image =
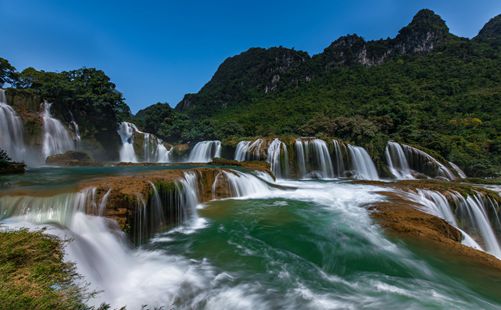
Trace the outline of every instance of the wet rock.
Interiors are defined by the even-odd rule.
[[[63,154],[58,154],[47,157],[46,164],[52,165],[63,166],[84,166],[95,165],[96,163],[87,153],[75,151],[68,151]]]

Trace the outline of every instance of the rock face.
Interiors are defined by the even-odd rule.
[[[477,36],[476,35],[475,40],[480,41],[488,42],[497,43],[501,42],[501,15],[498,15],[490,20],[481,30]]]
[[[410,24],[400,30],[398,35],[393,39],[366,41],[362,37],[355,35],[350,35],[342,37],[335,41],[320,54],[314,57],[325,69],[342,66],[361,65],[371,66],[381,64],[386,60],[392,57],[420,53],[427,53],[444,44],[451,35],[448,28],[443,20],[431,10],[421,10],[416,15]]]
[[[50,156],[46,159],[46,163],[50,165],[65,166],[84,166],[93,165],[97,164],[94,161],[87,153],[74,151],[69,151],[63,154],[58,154]]]
[[[193,115],[206,116],[239,103],[253,97],[262,96],[309,82],[316,76],[323,74],[326,70],[343,66],[362,65],[369,66],[378,65],[393,57],[419,53],[428,53],[444,44],[448,39],[453,37],[443,20],[431,10],[420,10],[410,24],[400,30],[396,38],[373,41],[365,41],[362,37],[355,35],[344,36],[335,41],[321,53],[311,58],[307,53],[281,47],[267,49],[253,48],[239,55],[226,59],[209,82],[196,94],[187,94],[175,109],[181,111],[186,111]]]
[[[196,203],[203,203],[212,200],[233,197],[234,193],[226,175],[236,173],[228,168],[218,168],[208,167],[179,170],[160,170],[125,176],[112,176],[84,182],[79,185],[80,189],[95,188],[97,201],[105,201],[105,208],[102,212],[103,215],[116,221],[121,229],[128,233],[130,238],[134,243],[139,244],[155,233],[166,227],[182,222],[190,211],[190,200],[186,195],[194,192]],[[268,172],[266,165],[260,165],[256,163],[249,164],[241,163],[243,169],[255,169]],[[193,176],[192,183],[186,182],[186,175]]]

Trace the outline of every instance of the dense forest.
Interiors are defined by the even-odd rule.
[[[472,39],[461,38],[451,34],[444,21],[431,10],[421,10],[408,25],[401,29],[395,38],[367,41],[356,35],[347,35],[336,40],[320,54],[311,56],[304,52],[282,47],[265,49],[253,48],[223,62],[211,80],[196,94],[189,94],[173,109],[166,103],[157,103],[132,115],[124,99],[103,71],[87,68],[59,73],[39,71],[31,67],[19,72],[4,59],[0,59],[0,82],[19,92],[29,92],[54,103],[56,114],[65,119],[75,118],[84,129],[83,135],[90,135],[105,141],[116,131],[115,124],[123,120],[133,121],[138,127],[171,143],[181,143],[212,139],[234,141],[246,137],[282,135],[333,137],[365,146],[373,152],[381,152],[388,140],[395,140],[419,146],[458,164],[470,175],[486,176],[499,175],[501,168],[501,50],[501,16],[495,17]]]

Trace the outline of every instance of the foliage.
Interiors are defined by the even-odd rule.
[[[326,135],[361,144],[375,150],[384,150],[382,144],[391,139],[417,145],[436,152],[446,159],[456,163],[472,176],[500,175],[501,167],[501,148],[499,134],[501,130],[501,70],[501,45],[475,40],[453,39],[449,37],[442,46],[426,54],[409,54],[391,58],[379,65],[366,66],[353,64],[329,69],[318,68],[310,82],[283,89],[273,93],[256,92],[251,96],[224,107],[207,102],[203,107],[205,115],[189,112],[192,124],[188,125],[191,138],[207,139],[215,133],[220,140],[235,135],[246,136],[269,135]],[[206,94],[205,87],[200,93],[200,101]],[[231,93],[225,88],[225,96],[232,97]],[[221,124],[227,124],[227,130],[223,130]],[[186,132],[181,132],[178,136],[184,136]]]
[[[133,122],[145,131],[154,134],[158,136],[165,137],[168,133],[168,126],[173,123],[174,116],[174,112],[172,108],[166,103],[157,103],[139,111],[135,116]],[[161,125],[163,128],[162,133],[160,133],[161,129]]]
[[[59,241],[53,237],[45,235],[40,232],[30,232],[26,230],[0,232],[0,270],[0,293],[1,307],[7,309],[88,309],[82,302],[85,297],[82,289],[72,283],[76,276],[73,264],[63,262],[63,253]]]
[[[0,163],[7,163],[11,162],[11,158],[8,156],[7,152],[1,149],[0,150]]]
[[[5,59],[0,57],[0,87],[3,87],[5,83],[10,84],[15,84],[18,78],[18,73],[17,73],[15,68]]]

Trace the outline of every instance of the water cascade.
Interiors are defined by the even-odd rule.
[[[167,150],[163,143],[160,139],[153,135],[148,133],[143,133],[143,162],[149,162],[166,163],[170,162],[170,150]]]
[[[445,165],[441,163],[436,159],[427,153],[423,151],[408,145],[400,144],[401,148],[403,151],[409,167],[413,170],[432,177],[440,176],[452,180],[456,178],[456,177]],[[398,144],[393,142],[391,143]]]
[[[251,143],[250,141],[240,141],[237,145],[235,152],[234,160],[241,161],[245,161],[246,159],[249,148],[249,147]]]
[[[212,140],[208,141],[202,141],[197,143],[193,148],[190,153],[187,162],[203,163],[210,162],[213,158],[217,158],[221,157],[221,142],[217,140]]]
[[[352,165],[353,177],[357,179],[370,180],[378,180],[379,178],[375,165],[371,158],[367,152],[363,147],[348,145],[348,149]]]
[[[288,177],[289,173],[288,168],[288,154],[286,145],[277,138],[272,141],[268,147],[267,157],[267,161],[270,163],[272,172],[279,178],[283,178]]]
[[[463,243],[468,246],[483,250],[501,259],[501,245],[497,239],[501,232],[499,210],[499,205],[493,200],[478,192],[470,195],[464,196],[457,192],[449,192],[445,195],[439,192],[419,189],[416,193],[409,194],[410,198],[422,206],[423,211],[444,219],[451,225],[455,227],[461,231],[464,237]]]
[[[333,140],[333,156],[335,160],[335,175],[338,177],[344,177],[346,172],[346,167],[344,158],[347,156],[346,145],[343,143],[337,140]]]
[[[390,171],[395,178],[400,179],[414,179],[413,175],[406,157],[403,147],[399,144],[393,141],[389,141],[386,147],[385,152],[385,157]]]
[[[23,127],[21,119],[17,114],[12,107],[8,105],[5,94],[5,90],[0,89],[0,148],[6,151],[11,158],[16,161],[23,161],[25,154],[25,147],[23,135]]]
[[[268,185],[257,177],[251,174],[242,173],[238,171],[233,170],[231,171],[223,171],[223,174],[227,181],[229,185],[230,193],[232,197],[248,197],[258,195],[266,195],[270,193],[271,189]],[[217,188],[213,185],[213,189]]]
[[[335,175],[331,157],[327,146],[326,142],[320,139],[297,139],[295,142],[295,146],[297,165],[297,173],[299,178],[311,177],[324,178],[332,178],[339,175]]]
[[[449,164],[460,178],[463,179],[467,178],[467,176],[463,170],[458,166],[452,162],[449,162]]]
[[[137,163],[137,156],[136,156],[133,144],[134,142],[134,134],[137,129],[135,125],[131,123],[127,122],[122,122],[119,126],[118,133],[120,136],[122,143],[119,153],[120,157],[120,162],[128,162]]]
[[[65,153],[67,151],[75,149],[75,144],[69,133],[60,121],[52,117],[50,110],[52,104],[45,101],[42,105],[43,108],[42,117],[44,125],[43,128],[43,141],[42,152],[44,159],[52,155]]]
[[[266,160],[266,155],[263,151],[262,147],[264,143],[264,139],[258,139],[252,142],[250,141],[242,141],[238,143],[236,149],[234,159],[238,161],[261,160]]]
[[[78,124],[74,121],[71,121],[70,124],[72,126],[74,134],[74,139],[76,147],[77,148],[78,148],[81,141],[81,138]]]

